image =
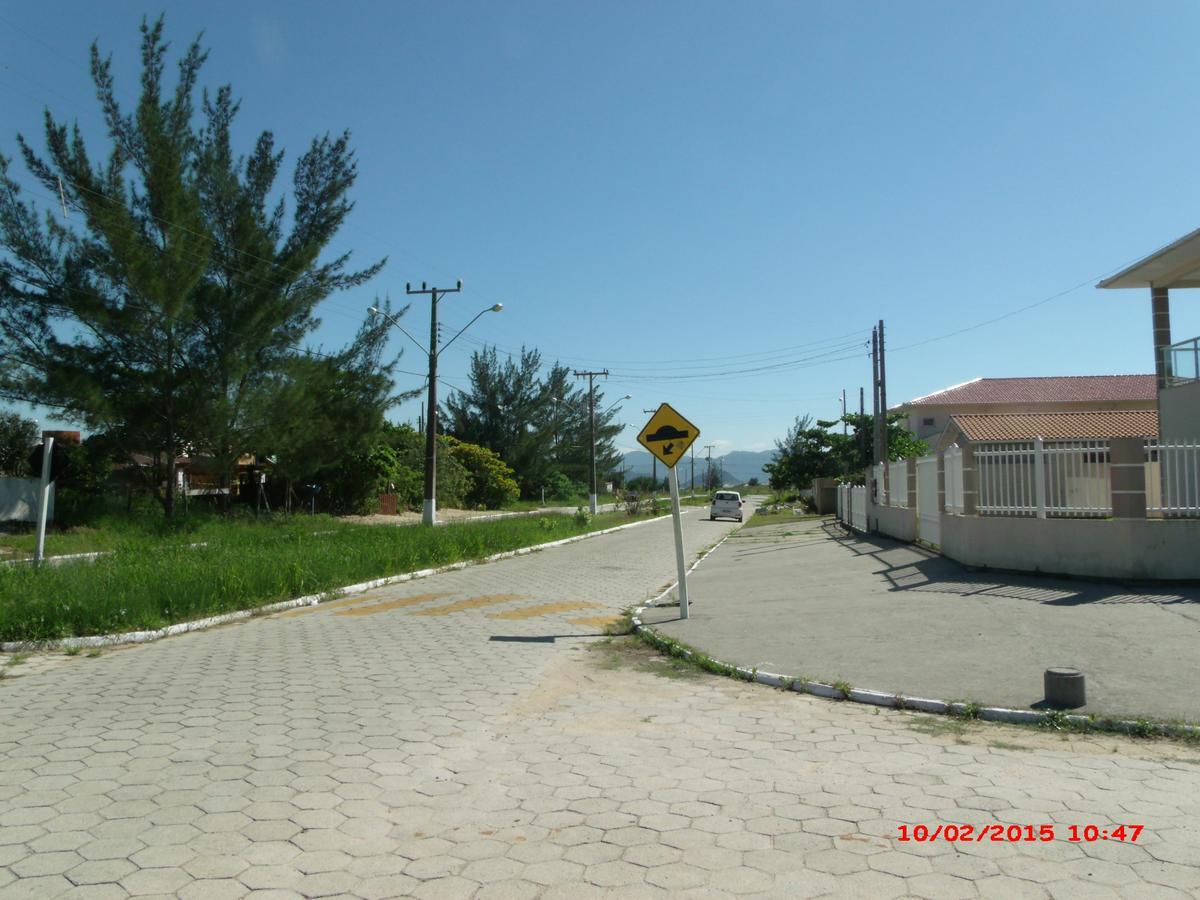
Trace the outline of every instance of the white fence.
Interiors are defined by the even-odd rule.
[[[867,528],[867,488],[863,486],[853,486],[849,484],[839,484],[837,491],[837,514],[840,521],[854,529],[865,532]]]
[[[978,513],[982,515],[1078,517],[1103,517],[1112,515],[1108,441],[1102,440],[1084,440],[1045,442],[1036,439],[1031,442],[982,443],[974,450],[979,489]]]
[[[951,446],[944,452],[944,476],[945,510],[948,514],[957,515],[962,515],[964,506],[963,497],[963,469],[962,448],[956,444]]]
[[[973,451],[977,488],[976,510],[978,515],[1050,518],[1104,518],[1113,516],[1110,447],[1106,439],[979,443]],[[1163,441],[1148,440],[1145,447],[1146,515],[1153,518],[1200,518],[1200,439]],[[930,456],[917,460],[918,537],[936,544],[941,514],[964,515],[964,450],[953,444],[943,454],[944,510],[937,510],[937,458]],[[871,470],[877,486],[876,505],[908,507],[907,464],[900,461],[887,464],[890,491],[883,485],[884,463]],[[867,488],[841,485],[838,490],[838,519],[859,530],[866,530]]]
[[[867,488],[863,486],[855,486],[850,489],[850,526],[864,533],[867,529]]]
[[[1200,441],[1186,441],[1170,440],[1166,442],[1150,441],[1146,448],[1146,476],[1147,508],[1148,514],[1166,517],[1200,517]]]
[[[938,485],[938,460],[936,454],[918,458],[916,465],[917,483],[917,535],[919,539],[933,545],[939,545],[941,541],[941,512],[939,508]]]
[[[40,478],[25,478],[5,477],[0,479],[0,521],[36,522],[39,502]],[[48,508],[48,519],[53,521],[55,484],[51,481]]]
[[[907,508],[908,504],[908,473],[906,460],[888,462],[888,505],[896,507]]]

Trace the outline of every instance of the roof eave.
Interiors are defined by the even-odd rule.
[[[1125,289],[1155,287],[1180,288],[1191,288],[1200,287],[1200,228],[1163,247],[1115,274],[1096,283],[1097,289]]]

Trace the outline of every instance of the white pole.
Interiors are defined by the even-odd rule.
[[[37,527],[37,538],[35,556],[35,563],[40,564],[44,558],[44,551],[45,535],[48,513],[50,482],[51,456],[54,438],[48,436],[43,439],[43,458],[40,483],[38,518]]]
[[[1047,499],[1044,445],[1041,436],[1036,436],[1034,440],[1034,479],[1036,511],[1037,518],[1042,519],[1047,518],[1046,503]]]
[[[669,481],[672,505],[678,581],[678,593],[681,619],[689,618],[689,609],[686,578],[686,568],[682,534],[680,500],[677,472],[675,467],[669,467]]]

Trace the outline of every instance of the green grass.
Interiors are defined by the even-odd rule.
[[[631,522],[623,512],[598,515],[587,525],[561,515],[451,524],[433,529],[416,527],[394,528],[353,525],[318,516],[261,522],[210,520],[190,529],[124,531],[114,547],[115,553],[95,561],[36,568],[30,565],[0,566],[0,641],[30,641],[148,629],[242,609],[251,609],[298,596],[319,593],[356,582],[485,556]],[[187,542],[206,541],[206,546],[189,548]]]
[[[538,499],[513,501],[502,508],[501,512],[514,512],[535,510],[545,507],[588,507],[588,495],[565,498],[547,496],[544,504]],[[597,499],[598,505],[605,505],[620,501],[614,494],[599,494]]]

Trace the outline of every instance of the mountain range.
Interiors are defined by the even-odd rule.
[[[723,481],[725,485],[745,484],[751,477],[765,483],[768,477],[762,467],[774,457],[774,451],[732,451],[720,457],[712,456],[712,466],[719,468],[723,466]],[[637,450],[624,453],[624,466],[627,477],[651,476],[653,459],[649,451]],[[678,463],[681,487],[690,487],[692,474],[691,456]],[[701,485],[708,460],[698,453],[695,458],[695,480]],[[663,478],[667,474],[664,466],[658,465],[658,477]]]

